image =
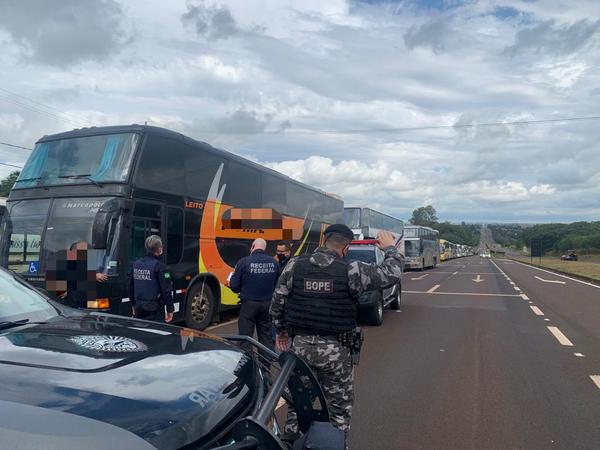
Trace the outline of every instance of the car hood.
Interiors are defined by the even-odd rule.
[[[101,314],[88,314],[72,318],[56,317],[45,324],[29,325],[0,332],[0,400],[48,408],[86,417],[115,425],[136,434],[159,448],[176,448],[208,437],[212,432],[235,418],[249,407],[254,397],[256,382],[256,368],[253,360],[235,346],[215,336],[183,328]]]

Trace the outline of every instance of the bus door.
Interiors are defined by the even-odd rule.
[[[149,236],[154,234],[161,236],[164,242],[165,238],[162,233],[163,227],[162,221],[164,208],[161,204],[148,202],[136,201],[134,208],[131,232],[131,237],[129,257],[130,265],[134,261],[146,254],[145,245],[145,239]]]

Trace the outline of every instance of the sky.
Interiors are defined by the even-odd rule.
[[[408,220],[414,208],[433,203],[441,220],[476,222],[565,222],[600,219],[600,120],[578,120],[515,125],[509,122],[600,116],[600,1],[587,0],[402,0],[398,1],[318,0],[169,0],[1,0],[0,5],[0,141],[31,148],[40,136],[84,126],[144,123],[170,128],[270,167],[289,176],[342,197],[348,206],[368,206]],[[26,162],[29,151],[0,144],[0,178]]]

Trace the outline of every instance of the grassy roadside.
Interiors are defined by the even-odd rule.
[[[570,274],[595,281],[600,281],[600,255],[590,255],[588,256],[582,256],[579,261],[562,261],[557,257],[552,257],[546,256],[541,258],[541,264],[539,258],[533,258],[533,265],[557,271],[566,274]],[[531,258],[524,256],[506,256],[507,258],[531,264]]]

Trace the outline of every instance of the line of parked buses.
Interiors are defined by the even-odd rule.
[[[126,286],[133,261],[144,254],[144,238],[151,234],[161,235],[164,245],[163,259],[169,268],[173,282],[176,322],[184,322],[189,328],[202,329],[219,320],[221,311],[239,306],[239,298],[227,286],[226,281],[238,260],[248,254],[252,241],[259,237],[268,241],[268,252],[273,253],[278,241],[290,242],[293,255],[309,253],[322,243],[324,229],[330,224],[344,221],[354,232],[356,239],[348,257],[379,263],[383,257],[373,241],[379,230],[391,231],[398,237],[397,246],[405,257],[407,269],[423,270],[435,266],[441,261],[470,254],[473,249],[441,240],[438,231],[428,227],[404,225],[403,221],[368,208],[346,208],[343,200],[241,157],[166,129],[135,124],[126,126],[92,127],[42,137],[36,145],[10,193],[0,227],[0,264],[23,277],[37,288],[49,290],[49,295],[61,302],[63,292],[48,288],[46,275],[73,243],[86,242],[95,255],[96,268],[107,276],[106,281],[97,284],[96,298],[89,298],[77,306],[84,309],[131,316],[131,302]],[[383,307],[399,308],[401,285],[373,295],[367,309],[369,322],[381,323]]]

